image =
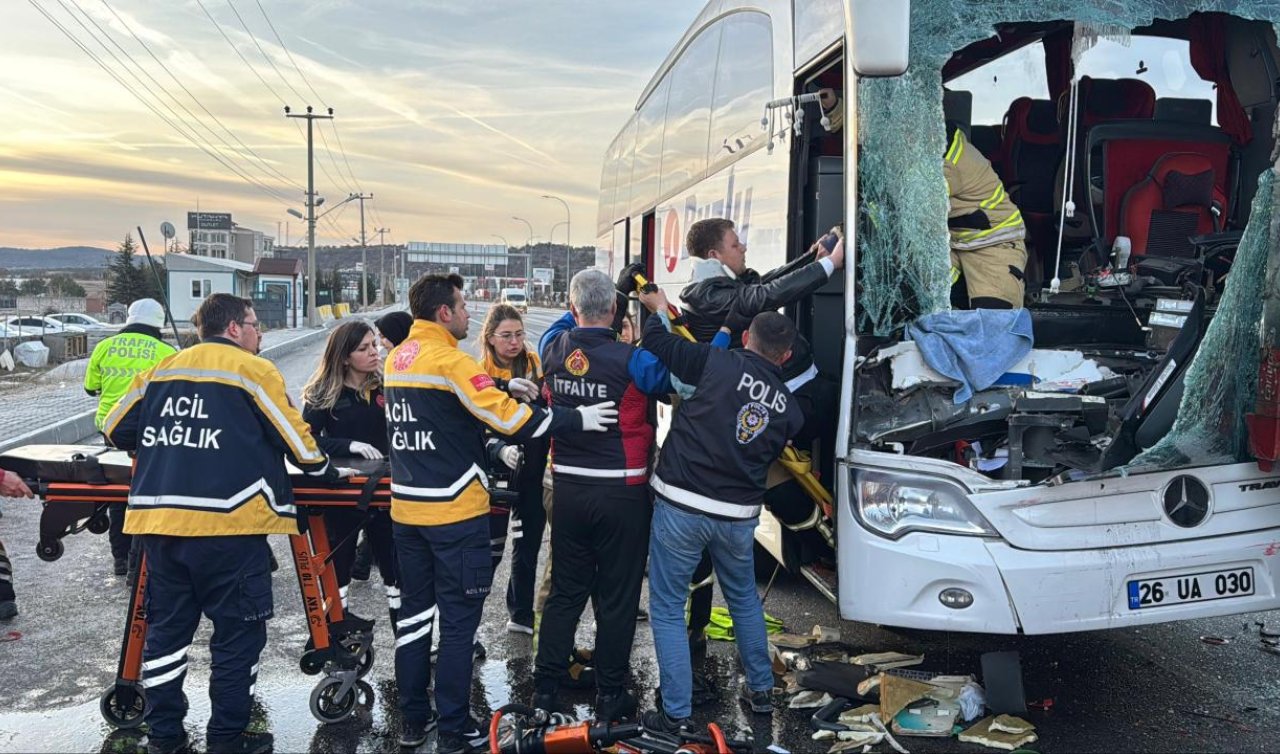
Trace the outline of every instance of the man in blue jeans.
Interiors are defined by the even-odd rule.
[[[739,695],[755,713],[771,713],[770,691],[773,685],[763,608],[754,586],[753,535],[763,503],[768,469],[790,439],[803,428],[803,414],[782,380],[780,365],[789,358],[796,333],[794,323],[775,311],[754,316],[744,337],[744,349],[730,351],[687,341],[667,331],[667,298],[657,289],[641,292],[640,299],[654,315],[646,324],[643,343],[680,381],[696,389],[676,413],[651,484],[656,496],[650,538],[650,613],[662,688],[662,708],[643,715],[645,728],[672,733],[688,725],[691,713],[692,675],[684,612],[690,580],[705,549],[709,552],[735,627],[735,638],[747,677]],[[735,308],[721,331],[731,331],[747,321]]]

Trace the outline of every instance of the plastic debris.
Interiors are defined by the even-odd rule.
[[[6,371],[13,371],[16,365],[15,364],[14,359],[10,351],[6,348],[0,355],[0,368],[2,368]]]
[[[15,358],[24,366],[32,368],[42,368],[48,365],[49,349],[41,343],[33,341],[29,341],[17,344],[13,350]]]
[[[851,726],[862,723],[869,723],[872,717],[880,712],[878,706],[867,704],[841,712],[837,719],[838,722],[847,726]]]
[[[891,729],[895,734],[924,737],[950,737],[954,726],[960,717],[960,708],[955,701],[942,701],[931,698],[924,698],[910,704],[893,718]]]
[[[880,670],[918,665],[924,662],[924,655],[913,655],[897,652],[881,652],[858,655],[850,660],[853,664],[865,666],[873,666]]]
[[[909,754],[909,751],[898,742],[885,726],[879,714],[873,714],[870,723],[880,732],[884,734],[885,741],[889,743],[892,748],[901,754]]]
[[[959,741],[965,743],[973,743],[990,748],[1012,751],[1035,741],[1039,738],[1034,732],[1034,727],[1022,720],[1008,716],[990,717],[984,719],[967,730],[959,734]],[[1026,725],[1022,732],[1014,733],[994,729],[995,721],[1001,718]],[[1010,722],[1010,727],[1016,724]]]
[[[975,682],[970,681],[963,686],[957,701],[960,708],[962,717],[965,722],[970,722],[981,716],[986,706],[986,696],[982,687]]]
[[[1213,636],[1200,636],[1199,638],[1201,642],[1209,645],[1218,646],[1224,645],[1230,643],[1230,639],[1225,637]]]
[[[821,692],[812,690],[803,690],[789,702],[788,707],[791,709],[805,709],[820,708],[834,701],[831,696],[825,692]]]
[[[816,642],[815,636],[809,635],[803,635],[787,633],[778,633],[769,637],[769,641],[774,645],[781,648],[794,649],[802,649],[810,646]]]
[[[840,629],[827,627],[815,624],[810,634],[814,639],[814,643],[830,643],[839,642],[841,637]]]

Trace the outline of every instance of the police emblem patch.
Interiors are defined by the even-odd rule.
[[[420,346],[417,341],[409,341],[402,344],[395,352],[393,363],[393,369],[399,373],[408,369],[419,354]]]
[[[580,377],[586,374],[590,366],[589,361],[581,349],[576,349],[565,359],[564,366],[572,375]]]
[[[737,415],[737,442],[744,445],[749,443],[757,437],[768,425],[770,416],[768,410],[762,403],[753,401],[744,405]]]

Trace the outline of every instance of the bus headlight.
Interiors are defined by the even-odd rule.
[[[911,531],[923,531],[978,536],[999,536],[970,501],[959,486],[938,478],[902,473],[889,474],[858,469],[855,473],[857,496],[855,511],[865,527],[888,538],[896,539]]]

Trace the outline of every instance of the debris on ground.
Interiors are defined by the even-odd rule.
[[[884,670],[901,667],[908,667],[922,664],[924,660],[924,655],[914,655],[897,652],[881,652],[875,653],[862,654],[850,659],[853,664],[865,666],[873,666],[880,670]]]
[[[869,704],[865,704],[858,707],[841,712],[836,720],[842,724],[851,727],[856,724],[865,723],[869,723],[873,715],[878,714],[879,710],[878,706]]]
[[[1200,636],[1199,640],[1203,643],[1210,645],[1217,646],[1225,645],[1230,643],[1230,639],[1225,637],[1215,636]]]
[[[810,690],[803,690],[792,699],[787,706],[791,709],[801,709],[820,708],[825,706],[833,701],[831,695],[825,692]]]
[[[986,693],[986,704],[991,711],[998,714],[1025,714],[1027,706],[1021,670],[1020,655],[1017,651],[988,652],[981,656],[982,683]]]
[[[1034,726],[1018,718],[1005,715],[985,718],[959,735],[959,741],[965,743],[973,743],[990,748],[1012,751],[1036,741],[1038,737],[1034,732]],[[995,728],[996,720],[1004,718],[1006,724],[1002,724],[1000,731]],[[1005,730],[1006,725],[1022,731],[1017,733],[1012,733]]]

